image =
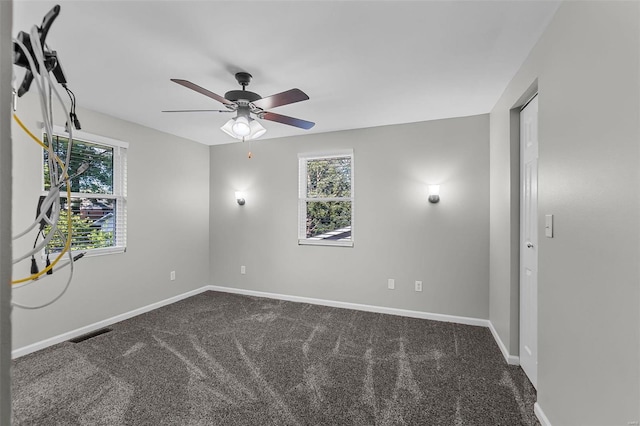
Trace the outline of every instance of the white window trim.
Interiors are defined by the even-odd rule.
[[[122,155],[122,150],[114,150],[114,170],[118,169],[122,172],[117,173],[118,180],[114,172],[114,193],[122,195],[104,194],[71,193],[71,198],[101,198],[114,199],[118,201],[118,207],[116,211],[116,223],[120,223],[123,228],[122,233],[116,233],[116,246],[84,250],[71,250],[72,254],[85,253],[84,257],[89,257],[121,253],[126,252],[127,244],[127,187],[126,183],[127,167],[127,155]],[[87,142],[120,148],[128,149],[130,143],[82,131],[74,130],[72,135],[74,140],[76,139]],[[60,136],[65,138],[69,138],[69,134],[65,128],[61,126],[54,125],[52,131],[52,136]],[[41,188],[44,188],[44,174],[41,170]],[[66,198],[67,194],[66,191],[61,191],[60,196]],[[41,255],[43,259],[46,257],[44,248]],[[48,191],[42,191],[40,195],[47,195]],[[95,195],[95,197],[87,197],[87,195]]]
[[[354,247],[355,224],[354,181],[354,172],[355,166],[353,149],[337,150],[323,152],[307,153],[298,153],[298,166],[299,177],[298,198],[298,245],[331,246]],[[316,198],[306,198],[307,160],[328,159],[348,156],[351,160],[351,192],[350,197],[326,198],[322,198],[322,201],[351,201],[351,237],[350,241],[325,240],[315,240],[304,237],[305,233],[302,226],[302,218],[306,218],[306,205],[309,200],[319,200]]]
[[[88,142],[92,142],[111,146],[120,147],[127,149],[129,147],[129,143],[127,142],[82,131],[78,130],[73,130],[73,137]],[[53,134],[67,138],[69,137],[69,135],[65,128],[61,126],[53,125]]]

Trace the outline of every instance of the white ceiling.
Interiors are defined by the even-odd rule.
[[[480,114],[489,112],[557,10],[559,1],[125,1],[40,1],[14,0],[13,34],[31,29],[56,3],[61,5],[61,14],[52,26],[47,41],[52,50],[56,50],[80,106],[209,145],[222,144],[236,141],[218,129],[231,114],[207,113],[161,113],[165,109],[208,109],[222,107],[218,102],[171,82],[170,78],[187,79],[218,94],[239,88],[234,77],[235,71],[249,71],[254,77],[248,89],[266,96],[297,87],[309,95],[310,100],[273,109],[277,113],[317,122],[310,131],[263,120],[267,133],[260,139],[387,125]]]

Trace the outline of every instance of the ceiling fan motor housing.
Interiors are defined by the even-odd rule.
[[[224,97],[228,100],[235,102],[241,100],[245,100],[249,102],[253,102],[262,98],[261,96],[253,92],[244,90],[234,90],[226,92]]]

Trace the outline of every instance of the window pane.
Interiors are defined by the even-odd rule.
[[[114,151],[112,147],[81,141],[74,139],[70,161],[70,174],[73,175],[83,163],[87,163],[89,167],[85,172],[72,180],[71,192],[77,192],[101,194],[113,194],[113,165]],[[54,151],[64,162],[67,154],[68,139],[57,135],[53,137],[53,145]],[[50,189],[50,177],[48,159],[48,151],[43,149],[44,175],[45,190]],[[45,134],[44,140],[47,145],[47,138]]]
[[[351,240],[351,201],[331,201],[327,202],[317,201],[307,201],[306,233],[306,237],[310,239],[321,240]]]
[[[307,160],[307,198],[346,197],[351,197],[351,157],[340,157],[338,158],[332,158],[312,160]]]
[[[71,208],[72,236],[71,250],[82,250],[115,246],[116,224],[116,200],[112,199],[88,198],[72,198],[70,202]],[[64,238],[58,235],[54,236],[47,247],[50,252],[60,252],[64,247],[67,236],[67,198],[61,198],[61,212],[58,227],[64,233]],[[46,233],[50,229],[45,229]]]

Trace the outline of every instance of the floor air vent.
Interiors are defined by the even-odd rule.
[[[79,343],[95,337],[103,334],[111,332],[113,330],[110,328],[104,328],[93,332],[82,335],[73,339],[68,340],[74,343]]]

